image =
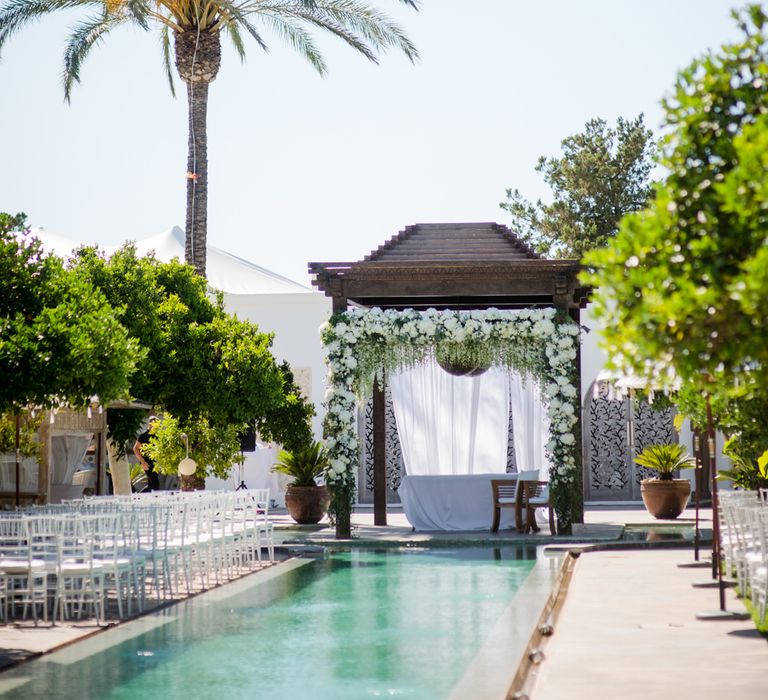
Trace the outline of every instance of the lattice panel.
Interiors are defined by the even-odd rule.
[[[635,441],[635,453],[639,454],[645,447],[651,444],[670,444],[676,441],[676,437],[673,424],[674,412],[671,407],[663,410],[656,410],[645,401],[637,400],[634,403]],[[634,477],[635,483],[639,485],[642,479],[656,476],[656,471],[635,465],[635,473]]]
[[[399,502],[397,493],[404,470],[402,456],[402,451],[397,430],[390,388],[385,387],[385,445],[387,480],[388,502]],[[373,407],[372,400],[368,399],[361,412],[362,433],[361,438],[363,455],[361,460],[362,478],[360,482],[362,486],[359,495],[360,501],[366,503],[372,501],[373,487]]]
[[[631,475],[627,462],[628,447],[627,440],[627,408],[623,399],[610,399],[607,385],[599,385],[599,396],[590,400],[588,410],[589,431],[588,438],[589,457],[588,461],[590,493],[608,491],[613,498],[630,498]]]
[[[509,414],[507,444],[507,460],[506,473],[516,473],[517,471],[514,437],[513,422],[512,412],[510,407]]]

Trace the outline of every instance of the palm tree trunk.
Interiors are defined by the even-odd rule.
[[[221,55],[220,35],[218,31],[211,31],[192,27],[184,31],[176,32],[174,43],[177,71],[187,87],[188,115],[188,145],[185,261],[194,266],[199,275],[205,277],[206,271],[208,163],[207,158],[207,108],[209,84],[214,80],[220,67]]]
[[[207,209],[208,176],[207,141],[207,117],[208,83],[200,82],[187,82],[188,112],[188,145],[185,244],[185,261],[194,267],[199,275],[206,277]]]

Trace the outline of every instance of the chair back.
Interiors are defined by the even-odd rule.
[[[491,483],[494,503],[499,503],[499,499],[515,499],[516,497],[519,482],[510,480],[491,480]]]

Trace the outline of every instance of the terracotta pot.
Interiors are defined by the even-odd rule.
[[[287,509],[292,518],[299,524],[315,524],[319,522],[327,511],[330,503],[330,494],[325,486],[303,487],[289,486],[286,492],[285,500]]]
[[[641,495],[647,510],[656,519],[675,519],[683,512],[688,502],[691,491],[690,482],[686,479],[661,480],[657,479],[643,479],[641,483]]]

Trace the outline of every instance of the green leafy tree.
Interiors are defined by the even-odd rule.
[[[740,40],[701,57],[680,73],[673,91],[664,104],[669,132],[664,141],[662,163],[670,172],[649,208],[625,218],[611,247],[590,253],[584,261],[594,269],[582,278],[599,289],[593,300],[604,327],[604,345],[615,364],[647,378],[656,386],[670,386],[673,377],[691,390],[711,396],[716,419],[722,416],[729,398],[764,396],[768,363],[768,328],[766,324],[768,201],[765,174],[768,161],[768,49],[766,13],[757,5],[734,15],[743,33]]]
[[[179,462],[186,456],[186,446],[181,434],[186,435],[189,442],[189,456],[197,462],[198,468],[196,476],[201,479],[207,476],[227,477],[232,466],[243,462],[237,426],[232,424],[226,425],[212,425],[204,418],[200,417],[189,420],[183,425],[174,417],[168,414],[159,421],[155,421],[150,428],[151,440],[142,447],[142,452],[152,458],[161,474],[177,474]]]
[[[318,29],[338,37],[375,64],[380,53],[390,48],[399,49],[412,61],[417,58],[417,51],[398,24],[372,6],[357,0],[144,0],[3,0],[0,6],[0,50],[8,39],[29,23],[53,12],[78,8],[91,11],[73,29],[65,50],[63,77],[65,97],[69,101],[74,84],[79,82],[82,64],[94,46],[102,42],[114,29],[127,25],[146,31],[157,29],[160,35],[164,66],[173,92],[173,67],[186,85],[189,123],[187,168],[186,259],[204,277],[206,265],[208,174],[207,141],[207,110],[209,86],[217,76],[221,62],[221,36],[227,34],[242,60],[245,55],[244,37],[248,34],[263,50],[267,48],[260,27],[271,30],[298,52],[322,75],[328,68],[309,30]],[[404,4],[417,9],[418,0],[399,0]]]
[[[610,128],[603,119],[594,119],[587,122],[583,132],[562,140],[563,155],[558,158],[540,157],[535,170],[542,175],[554,195],[549,205],[539,200],[535,204],[525,199],[517,189],[506,190],[507,200],[499,205],[512,216],[511,230],[544,257],[581,258],[586,251],[606,245],[617,232],[619,222],[624,214],[636,211],[646,206],[653,192],[649,178],[655,152],[652,133],[645,125],[642,114],[631,122],[619,117],[615,128]]]
[[[28,405],[50,407],[62,405],[81,407],[91,404],[94,396],[103,404],[128,396],[131,376],[142,356],[141,350],[122,325],[104,295],[79,273],[66,269],[59,258],[43,253],[39,241],[26,232],[12,233],[10,229],[26,225],[24,215],[1,215],[0,220],[0,377],[0,412],[15,412]]]
[[[189,434],[191,445],[204,442],[217,435],[230,444],[230,431],[235,434],[247,424],[257,424],[265,437],[290,445],[307,443],[313,407],[299,395],[288,365],[278,366],[271,353],[272,336],[260,332],[255,324],[238,319],[224,312],[221,296],[210,298],[204,280],[188,265],[160,262],[153,256],[137,257],[135,246],[128,244],[108,259],[95,248],[81,248],[76,254],[71,265],[103,292],[117,311],[120,320],[137,344],[146,349],[146,357],[137,369],[131,385],[132,396],[155,405],[173,419],[174,430]],[[107,417],[118,419],[123,428],[130,418],[119,411],[111,411]],[[201,458],[199,478],[210,464]]]

